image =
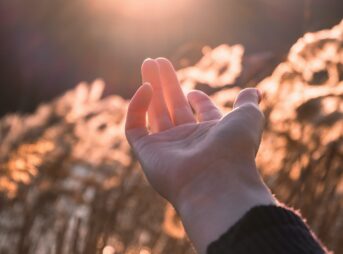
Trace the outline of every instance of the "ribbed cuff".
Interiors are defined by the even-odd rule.
[[[270,205],[268,206],[258,206],[251,209],[233,226],[217,240],[210,244],[207,251],[208,254],[237,253],[276,253],[280,254],[305,253],[325,253],[324,249],[300,216],[296,212],[284,207]]]

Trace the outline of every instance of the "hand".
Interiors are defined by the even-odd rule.
[[[258,107],[260,95],[257,89],[246,89],[241,92],[235,101],[233,111],[224,116],[207,95],[199,91],[192,91],[185,97],[179,83],[173,66],[167,59],[159,58],[155,60],[149,59],[142,64],[142,75],[144,84],[140,87],[130,102],[128,109],[126,127],[126,135],[137,156],[150,183],[161,195],[171,202],[180,214],[188,234],[199,253],[205,253],[208,244],[215,240],[239,219],[246,212],[253,206],[267,204],[275,204],[275,200],[261,179],[255,165],[255,156],[258,150],[264,123],[264,117]],[[148,112],[148,123],[145,121]]]

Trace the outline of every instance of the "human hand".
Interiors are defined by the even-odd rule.
[[[159,58],[155,60],[149,59],[142,64],[142,75],[144,84],[139,88],[129,104],[126,123],[126,135],[143,168],[148,180],[158,193],[171,202],[180,214],[188,234],[199,253],[205,253],[207,245],[221,235],[251,208],[257,205],[276,204],[275,199],[263,182],[255,166],[255,156],[258,150],[264,123],[264,117],[258,107],[260,95],[257,89],[245,89],[240,93],[235,102],[233,111],[224,116],[207,95],[199,91],[192,91],[185,98],[172,65],[167,59]],[[145,121],[148,112],[148,123]],[[191,107],[195,110],[194,115]]]

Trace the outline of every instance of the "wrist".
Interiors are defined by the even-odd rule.
[[[213,172],[209,175],[198,176],[192,184],[185,189],[175,206],[181,217],[186,230],[189,236],[199,253],[205,253],[208,245],[231,227],[249,210],[255,206],[277,204],[276,200],[271,193],[258,174],[254,162],[249,168],[235,165],[226,165],[225,170],[231,174],[226,175],[221,174],[221,169],[217,168],[215,174],[212,170],[206,172]],[[231,172],[239,173],[235,175]]]

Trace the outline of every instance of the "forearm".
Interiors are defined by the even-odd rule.
[[[183,198],[183,202],[179,202],[176,207],[181,217],[186,230],[189,237],[193,243],[199,254],[204,254],[209,244],[217,239],[232,226],[248,211],[252,208],[259,205],[276,205],[277,202],[268,189],[259,177],[253,180],[242,177],[233,180],[234,175],[230,175],[223,174],[219,182],[217,176],[215,181],[211,181],[210,176],[198,176],[199,180],[194,183],[200,185],[203,177],[204,183],[198,187],[191,186],[190,188],[199,190],[195,193],[184,194]],[[246,167],[254,167],[254,165],[237,166],[238,165],[225,165],[225,170],[232,170],[232,167],[241,172],[247,171],[252,172],[256,172],[256,168],[247,169]],[[226,177],[231,178],[229,185]],[[216,168],[219,174],[221,170]]]
[[[211,175],[198,175],[193,182],[194,186],[189,186],[190,190],[198,190],[195,192],[187,189],[183,190],[181,199],[175,205],[181,217],[187,233],[195,248],[199,254],[244,253],[321,253],[327,252],[308,227],[300,215],[278,203],[258,174],[254,163],[248,164],[223,164],[219,163],[206,172],[217,171],[217,178],[211,180]],[[226,174],[233,169],[241,174],[236,179],[236,174]]]

